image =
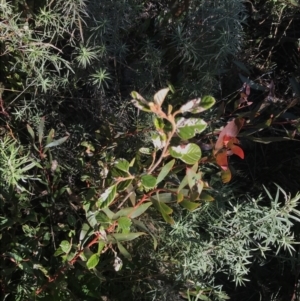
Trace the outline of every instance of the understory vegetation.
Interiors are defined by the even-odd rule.
[[[252,300],[293,301],[300,300],[299,274],[300,210],[300,4],[299,0],[168,0],[162,1],[144,0],[0,0],[0,276],[1,300],[106,301],[137,300],[179,301]]]

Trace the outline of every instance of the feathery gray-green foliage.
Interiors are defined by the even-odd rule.
[[[298,243],[295,238],[293,228],[295,221],[299,223],[300,211],[296,208],[299,204],[300,194],[292,197],[278,186],[275,198],[267,191],[256,199],[250,197],[234,198],[230,200],[230,195],[223,193],[217,197],[216,203],[208,203],[204,207],[182,216],[181,212],[171,230],[167,229],[161,238],[164,243],[156,257],[160,270],[165,270],[172,263],[168,273],[169,277],[174,281],[192,287],[205,294],[209,286],[216,289],[208,293],[213,300],[226,300],[225,295],[221,298],[222,286],[217,285],[221,276],[233,281],[238,285],[242,285],[249,280],[250,269],[255,262],[262,266],[279,254],[278,261],[283,265],[285,261],[289,261],[295,253],[295,247]],[[225,197],[228,201],[221,200]]]

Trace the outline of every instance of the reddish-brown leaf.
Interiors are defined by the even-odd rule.
[[[220,152],[216,154],[216,162],[223,170],[227,170],[228,168],[228,164],[227,151],[225,150],[224,150],[220,151]]]
[[[250,87],[247,83],[245,89],[245,93],[248,97],[250,94]]]
[[[234,154],[238,156],[242,159],[244,159],[244,153],[242,149],[243,148],[241,148],[238,146],[234,144],[230,147],[230,148],[233,154]]]
[[[236,137],[244,124],[245,120],[246,119],[240,118],[236,118],[228,123],[221,132],[215,145],[215,150],[219,150],[223,148],[224,144],[224,139],[228,139],[228,137],[232,138]]]

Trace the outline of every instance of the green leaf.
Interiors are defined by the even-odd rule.
[[[83,245],[84,245],[84,244],[89,238],[93,233],[92,229],[91,228],[88,224],[84,223],[82,226],[82,228],[80,234],[79,241],[80,239],[80,244]]]
[[[129,260],[132,260],[132,256],[131,255],[126,249],[120,242],[117,242],[117,245],[120,252],[123,256]]]
[[[66,253],[67,253],[69,252],[71,248],[71,243],[70,245],[69,241],[63,240],[60,244],[61,250]]]
[[[197,134],[201,133],[202,132],[206,129],[207,125],[207,124],[204,120],[197,118],[191,118],[187,119],[183,117],[176,119],[176,123],[177,133],[183,140],[187,140],[192,138]]]
[[[145,155],[151,155],[152,152],[150,148],[147,148],[143,147],[139,149],[139,152]]]
[[[113,201],[116,195],[116,185],[112,185],[112,186],[106,189],[104,193],[103,192],[97,202],[98,209],[99,208],[105,208],[109,206]]]
[[[177,146],[176,147],[174,146],[170,147],[169,151],[171,156],[175,158],[179,159],[188,164],[192,165],[199,161],[201,157],[201,150],[199,146],[193,143],[189,143],[189,144]]]
[[[131,101],[134,106],[143,111],[150,112],[152,111],[149,108],[149,104],[140,94],[135,91],[134,90],[131,94],[131,96],[135,99],[131,100]]]
[[[152,201],[154,206],[162,215],[165,221],[170,224],[174,224],[174,220],[168,215],[171,214],[173,212],[172,208],[171,208],[167,205],[164,203],[157,200],[153,198],[151,198]]]
[[[201,109],[200,112],[198,108],[197,113],[201,112],[210,108],[214,105],[216,101],[214,97],[210,96],[204,96],[201,101],[200,106]],[[194,111],[191,113],[195,113]]]
[[[171,217],[163,211],[162,213],[161,211],[161,214],[165,221],[171,225],[175,224],[174,223],[174,221],[172,217]]]
[[[214,105],[215,103],[215,99],[211,96],[204,96],[201,100],[201,98],[194,99],[189,101],[180,108],[180,110],[182,113],[186,112],[190,112],[193,114],[202,112],[208,109]]]
[[[40,120],[38,127],[38,138],[40,145],[42,142],[44,129],[45,121],[45,117],[42,117]]]
[[[138,217],[144,213],[152,204],[152,202],[148,202],[142,204],[136,208],[132,207],[124,208],[118,211],[113,217],[113,219],[116,219],[120,217],[121,216],[126,216],[130,218],[134,218]]]
[[[162,105],[169,91],[169,88],[164,88],[166,89],[162,89],[157,92],[154,96],[154,103],[160,106]]]
[[[124,171],[124,172],[128,173],[129,169],[129,162],[125,159],[119,159],[116,164],[115,167],[119,169],[120,170]]]
[[[196,98],[198,99],[194,99],[189,101],[185,104],[181,106],[180,110],[182,113],[189,112],[190,112],[198,107],[201,101],[201,98]]]
[[[214,199],[213,197],[204,191],[203,190],[200,196],[200,200],[207,201],[213,201]]]
[[[171,193],[158,193],[154,196],[153,194],[152,198],[159,201],[164,203],[168,203],[175,202],[176,200],[176,195],[175,195]]]
[[[179,202],[183,201],[184,197],[184,194],[180,192],[178,192],[177,195],[177,203],[181,203]]]
[[[108,208],[102,208],[102,211],[106,214],[109,219],[113,219],[114,215],[114,213]]]
[[[173,160],[172,160],[165,165],[164,165],[159,174],[156,180],[156,185],[162,181],[169,173],[173,166],[175,162],[174,158]]]
[[[60,247],[58,248],[57,248],[53,256],[55,256],[56,257],[66,253],[66,252],[63,251],[61,247]]]
[[[53,140],[54,135],[55,133],[54,129],[51,129],[47,137],[46,144],[50,144]]]
[[[27,124],[27,129],[33,140],[35,139],[35,135],[33,130],[29,124]]]
[[[126,189],[126,191],[129,195],[130,203],[131,201],[132,206],[135,206],[136,204],[136,193],[134,188],[133,185],[130,184]]]
[[[132,91],[130,95],[135,99],[139,101],[145,105],[148,105],[148,103],[138,92],[134,91]]]
[[[145,175],[141,177],[141,183],[145,188],[150,189],[155,187],[156,185],[156,178],[150,175]]]
[[[126,217],[122,216],[124,217],[120,217],[118,220],[118,227],[122,229],[123,230],[129,230],[132,223],[130,218]]]
[[[201,178],[201,173],[196,173],[193,169],[189,168],[187,168],[187,172],[186,172],[188,183],[191,190],[200,180]]]
[[[149,109],[144,105],[140,102],[134,99],[132,101],[131,99],[132,104],[137,108],[140,110],[147,112],[151,112],[151,110]]]
[[[160,118],[155,115],[153,115],[153,122],[155,127],[157,131],[162,130],[163,130],[164,126],[165,126],[162,118]]]
[[[62,144],[70,137],[68,136],[66,136],[57,140],[55,140],[52,142],[46,145],[45,148],[49,148],[61,145]]]
[[[100,257],[99,256],[99,255],[95,253],[95,254],[92,255],[88,260],[86,264],[87,268],[90,269],[95,268],[99,262]]]
[[[180,205],[185,208],[189,210],[190,211],[192,211],[199,207],[201,205],[198,203],[196,203],[185,200],[184,200],[180,202]]]
[[[117,190],[120,191],[122,191],[128,188],[129,184],[130,186],[132,182],[131,178],[130,180],[127,180],[119,182],[118,187],[117,185]]]
[[[93,228],[97,225],[98,225],[98,220],[97,222],[96,216],[98,215],[98,211],[94,212],[90,211],[86,213],[86,218],[90,226]]]
[[[98,248],[97,253],[100,257],[102,251],[106,245],[106,243],[105,242],[100,240],[98,244]]]
[[[174,86],[169,82],[167,82],[169,90],[174,94],[176,92]]]
[[[182,190],[187,184],[188,186],[188,181],[187,174],[182,180],[177,190],[178,192]]]
[[[110,239],[111,237],[114,238],[117,242],[126,241],[130,241],[135,239],[142,235],[146,235],[146,233],[142,232],[137,232],[133,233],[116,233],[112,235],[109,235],[107,236],[108,240],[112,240]]]
[[[170,214],[172,214],[173,210],[173,209],[166,204],[162,202],[159,202],[160,207],[165,213],[169,215]]]
[[[107,226],[112,224],[112,222],[110,218],[108,216],[102,212],[97,212],[99,213],[95,216],[97,223],[99,223],[104,226]],[[106,208],[103,210],[107,209],[109,208]]]

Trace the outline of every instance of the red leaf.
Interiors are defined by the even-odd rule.
[[[224,135],[223,140],[223,146],[227,147],[227,146],[229,142],[230,140],[231,142],[232,138],[231,136]]]
[[[236,144],[239,144],[239,140],[236,138],[232,138],[227,145],[227,146],[231,151],[233,154],[237,155],[242,159],[244,159],[244,153],[242,149],[243,148],[241,148]]]
[[[245,121],[245,119],[241,118],[236,118],[228,123],[221,132],[215,145],[215,150],[219,150],[223,148],[224,144],[224,139],[226,139],[227,141],[228,137],[229,137],[233,138],[237,136],[243,125]]]
[[[238,146],[234,144],[230,147],[230,148],[233,154],[234,154],[238,156],[242,159],[244,159],[244,153],[242,149],[243,148],[241,148]]]
[[[217,153],[216,158],[216,162],[223,170],[227,170],[228,168],[228,164],[227,151],[225,150],[220,151],[222,152]]]

